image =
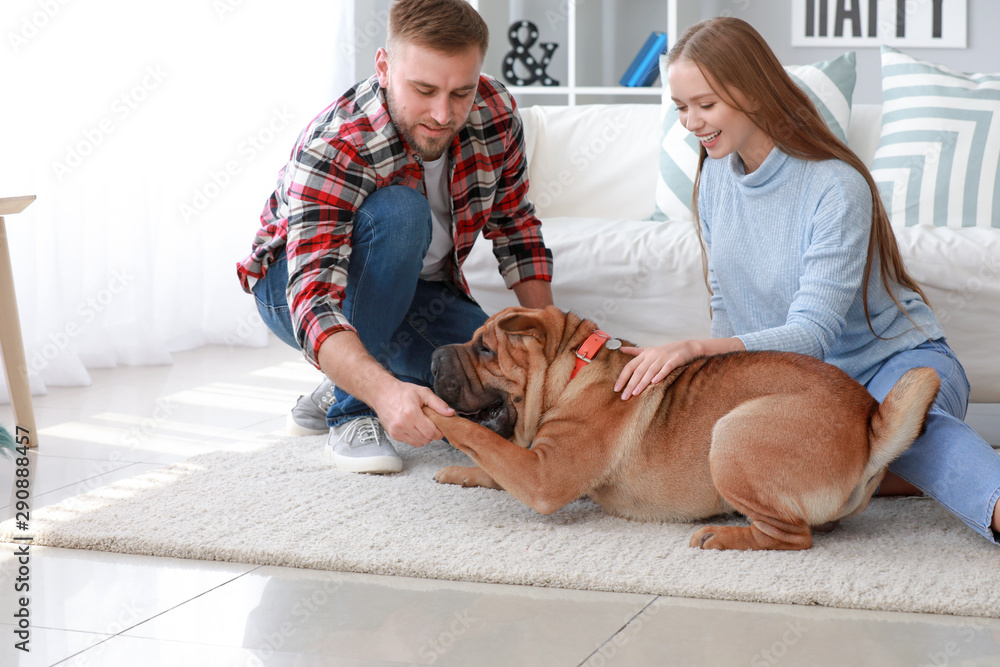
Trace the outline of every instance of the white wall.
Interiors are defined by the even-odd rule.
[[[858,80],[854,97],[854,103],[881,103],[881,69],[879,49],[870,47],[858,48],[791,47],[791,27],[790,0],[703,0],[703,8],[714,15],[724,13],[744,19],[753,25],[769,43],[781,62],[786,65],[806,64],[835,57],[848,50],[856,50],[858,59]],[[995,0],[968,0],[968,47],[964,49],[919,48],[900,48],[908,55],[944,65],[961,71],[974,72],[1000,72],[1000,3]]]

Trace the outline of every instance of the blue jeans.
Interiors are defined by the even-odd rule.
[[[944,339],[926,342],[911,350],[900,352],[886,361],[867,385],[868,390],[880,402],[895,383],[907,370],[916,367],[933,367],[942,379],[940,391],[928,414],[925,433],[916,439],[908,450],[889,466],[890,471],[909,482],[934,499],[979,533],[996,543],[998,535],[991,530],[992,513],[1000,495],[1000,455],[963,421],[967,410],[970,387],[962,366]]]
[[[431,214],[428,202],[418,191],[404,186],[389,186],[378,190],[366,198],[356,215],[352,233],[350,261],[342,310],[370,355],[400,380],[426,386],[433,384],[430,368],[431,354],[441,345],[467,342],[487,318],[485,312],[459,288],[450,282],[430,282],[418,278],[431,240]],[[253,290],[261,318],[281,340],[298,349],[286,296],[288,277],[287,258],[283,249]],[[359,417],[376,415],[370,407],[338,387],[335,391],[335,400],[327,414],[328,425],[335,426]]]

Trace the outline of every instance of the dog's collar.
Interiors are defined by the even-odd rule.
[[[571,375],[572,380],[581,369],[592,361],[599,350],[603,347],[613,350],[621,347],[621,341],[600,330],[595,330],[576,351],[577,360]]]

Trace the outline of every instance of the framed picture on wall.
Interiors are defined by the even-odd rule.
[[[916,47],[967,48],[967,0],[790,0],[792,7],[792,46],[877,47],[884,44],[896,47]]]

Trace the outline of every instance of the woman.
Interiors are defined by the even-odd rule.
[[[928,417],[926,432],[892,466],[879,492],[883,495],[925,492],[994,543],[1000,526],[1000,456],[963,421],[970,389],[963,369],[945,341],[944,333],[919,286],[907,273],[874,181],[861,160],[831,132],[807,96],[791,80],[761,36],[745,21],[721,16],[692,26],[668,53],[668,82],[683,125],[700,139],[701,154],[695,186],[695,206],[704,243],[706,273],[711,293],[711,339],[680,341],[654,348],[621,348],[634,356],[614,385],[625,401],[699,355],[762,349],[802,352],[834,364],[865,385],[880,402],[903,372],[917,366],[933,366],[942,378],[941,391]]]

